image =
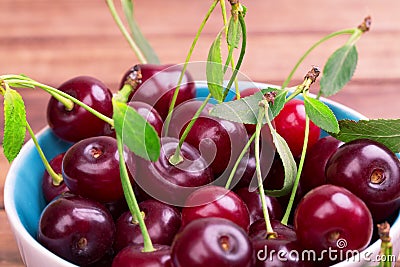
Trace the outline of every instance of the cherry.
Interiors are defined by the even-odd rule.
[[[115,222],[125,211],[128,211],[128,205],[125,199],[125,197],[122,197],[121,199],[114,201],[102,203],[110,212]]]
[[[49,101],[47,108],[47,121],[49,126],[58,137],[70,142],[75,142],[89,137],[102,135],[111,127],[106,123],[81,107],[75,104],[72,110],[67,110],[64,105],[54,98],[52,97]],[[63,83],[58,89],[72,96],[106,116],[111,117],[113,112],[111,100],[112,98],[112,93],[103,83],[95,78],[87,76],[78,76]]]
[[[43,175],[42,182],[42,189],[43,193],[46,203],[48,203],[56,197],[60,195],[64,192],[68,191],[68,189],[66,185],[62,179],[59,184],[55,184],[52,177],[51,177],[47,171],[45,171]],[[62,175],[62,161],[65,153],[61,153],[61,154],[56,155],[49,163],[54,172],[60,175]]]
[[[102,258],[111,248],[114,238],[115,228],[113,220],[108,210],[98,202],[68,193],[65,193],[48,204],[43,211],[40,217],[37,238],[40,243],[48,249],[59,256],[77,265],[88,265]]]
[[[343,143],[343,142],[331,136],[327,136],[318,140],[307,152],[304,163],[301,177],[300,181],[303,192],[306,193],[312,189],[321,185],[326,184],[325,170],[327,162],[331,156]]]
[[[194,124],[186,138],[185,141],[198,149],[201,153],[203,157],[210,165],[216,178],[221,176],[221,181],[224,180],[221,175],[228,176],[230,172],[230,166],[232,166],[248,140],[246,131],[242,124],[220,119],[215,117],[211,117],[208,113],[213,106],[209,103]],[[184,103],[175,109],[172,115],[168,135],[179,138],[201,104],[203,103],[197,100]]]
[[[122,88],[128,76],[137,69],[140,70],[142,77],[142,83],[134,91],[129,99],[132,101],[139,101],[144,102],[155,108],[163,119],[167,118],[170,103],[181,74],[182,66],[178,65],[164,65],[144,64],[140,64],[133,67],[126,72],[122,78],[120,88]],[[196,93],[195,84],[189,72],[186,71],[182,80],[175,106],[176,106],[185,101],[195,98]]]
[[[222,187],[210,185],[210,186],[203,187],[193,192],[188,198],[182,210],[182,227],[186,227],[190,222],[200,218],[216,217],[228,219],[240,226],[247,232],[250,224],[250,219],[249,212],[246,205],[240,197],[232,191],[226,189]]]
[[[134,108],[140,115],[146,119],[148,123],[154,127],[154,128],[160,137],[161,135],[163,125],[163,121],[158,112],[153,107],[148,104],[144,102],[134,101],[132,101],[128,103],[128,105]]]
[[[330,248],[340,251],[357,250],[361,250],[367,247],[371,239],[373,226],[371,214],[364,202],[355,195],[346,189],[342,187],[331,185],[323,185],[314,189],[307,193],[297,206],[294,217],[294,224],[298,239],[305,249],[311,249],[319,253]]]
[[[295,157],[300,156],[302,151],[304,138],[306,113],[303,101],[298,99],[293,99],[287,102],[281,111],[274,119],[276,130],[286,141],[292,153]],[[311,120],[310,122],[308,144],[307,148],[310,148],[316,143],[320,136],[320,128],[315,125]]]
[[[143,245],[131,245],[126,247],[117,254],[114,259],[112,263],[112,267],[171,267],[170,246],[160,245],[154,245],[155,251],[149,252],[143,252]]]
[[[259,219],[263,219],[264,217],[262,207],[261,199],[260,195],[257,190],[251,191],[247,188],[241,188],[235,191],[238,196],[244,201],[249,211],[250,217],[250,224],[251,224]],[[271,219],[281,219],[283,214],[282,208],[276,198],[271,196],[265,196],[266,206],[268,210],[269,215]]]
[[[190,223],[178,234],[173,242],[171,256],[173,266],[178,267],[195,267],[199,266],[218,267],[248,267],[253,266],[253,251],[251,243],[245,231],[232,222],[226,219],[212,217],[210,218],[204,218],[195,220]]]
[[[104,136],[98,137],[93,137],[82,140],[70,147],[65,154],[62,167],[64,180],[71,192],[102,202],[110,202],[119,200],[124,196],[120,176],[118,150],[115,138]],[[129,152],[125,152],[125,159],[129,166],[134,166],[133,161],[133,155]],[[130,172],[135,171],[131,167]]]
[[[275,219],[271,219],[270,222],[273,229],[276,235],[274,238],[277,239],[291,241],[295,241],[297,240],[297,236],[295,231],[292,226],[283,225],[280,221]],[[259,219],[251,224],[249,231],[249,236],[251,240],[265,239],[269,236],[268,235],[266,228],[266,223],[264,219]]]
[[[181,214],[177,209],[173,207],[155,200],[147,200],[140,203],[139,207],[143,215],[145,223],[151,239],[153,243],[163,245],[171,245],[172,242],[175,235],[178,231],[181,225]],[[116,221],[116,235],[114,244],[114,248],[116,252],[131,244],[143,244],[143,239],[138,222],[133,217],[130,211],[127,211]]]
[[[155,162],[150,162],[141,158],[137,158],[136,165],[136,173],[135,180],[138,192],[143,199],[153,198],[160,201],[177,206],[183,206],[188,195],[198,188],[212,182],[213,178],[211,170],[195,148],[184,142],[181,148],[181,154],[183,161],[175,165],[169,163],[169,158],[174,154],[179,141],[177,139],[169,137],[163,137],[161,140],[161,149],[159,159]]]
[[[326,166],[326,174],[327,182],[336,185],[345,187],[363,200],[369,208],[375,220],[381,220],[385,217],[389,216],[397,208],[400,195],[400,166],[399,161],[395,154],[380,143],[367,139],[359,139],[347,143],[341,146],[330,158]]]

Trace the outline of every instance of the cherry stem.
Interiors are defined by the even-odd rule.
[[[263,213],[266,225],[267,237],[272,238],[276,236],[276,234],[273,229],[270,221],[269,212],[268,212],[263,182],[262,175],[260,167],[260,134],[262,126],[263,119],[266,115],[265,113],[268,108],[268,103],[265,99],[260,102],[259,112],[257,120],[256,128],[255,133],[255,153],[256,173],[258,182],[259,190],[259,195],[261,199]]]
[[[141,212],[136,198],[131,185],[127,168],[125,164],[124,153],[124,146],[121,138],[117,133],[117,140],[119,159],[121,181],[125,197],[130,211],[133,217],[137,220],[143,237],[144,243],[144,247],[143,252],[150,252],[155,251]]]
[[[165,130],[165,135],[167,135],[171,117],[170,115],[174,109],[182,81],[186,71],[187,67],[188,64],[193,53],[194,49],[201,34],[211,14],[220,0],[214,0],[214,1],[206,14],[206,15],[201,24],[192,42],[191,46],[187,55],[181,72],[177,83],[177,86],[174,91],[173,97],[172,97],[168,112],[168,115],[164,123],[166,131]]]
[[[94,115],[95,116],[109,124],[113,127],[114,125],[113,119],[112,119],[97,111],[91,107],[80,101],[68,94],[55,88],[38,82],[20,75],[15,75],[10,79],[5,80],[8,84],[12,83],[19,84],[25,87],[29,87],[29,85],[41,88],[42,89],[47,92],[58,100],[61,98],[71,101],[72,103],[82,107],[83,108]],[[0,79],[2,78],[1,76]]]
[[[291,211],[293,207],[294,201],[299,183],[305,158],[307,148],[308,144],[308,140],[310,124],[310,120],[307,114],[305,116],[305,128],[303,146],[299,164],[297,174],[294,182],[289,201],[288,205],[287,205],[285,213],[281,221],[282,224],[287,225]]]
[[[352,29],[346,29],[334,32],[325,36],[311,46],[299,59],[295,65],[286,79],[283,83],[281,87],[283,89],[287,87],[291,80],[294,74],[300,65],[311,52],[317,47],[321,44],[330,39],[337,36],[347,34],[353,34],[359,29],[355,28],[350,28]]]
[[[225,89],[223,99],[225,99],[233,83],[236,79],[239,70],[243,60],[245,53],[247,44],[247,40],[246,25],[243,16],[241,12],[239,12],[238,16],[240,25],[242,30],[242,41],[240,54],[237,62],[232,75],[230,79],[226,88]]]
[[[231,184],[234,176],[239,165],[242,159],[249,149],[249,148],[251,144],[255,138],[255,132],[249,139],[237,159],[233,167],[232,168],[230,175],[226,183],[225,187],[226,189],[230,189]]]
[[[110,11],[113,18],[120,30],[123,35],[138,58],[140,62],[140,63],[145,64],[147,63],[147,60],[143,54],[139,47],[133,39],[123,24],[121,19],[118,14],[115,7],[113,0],[106,0],[108,6]]]
[[[211,94],[208,94],[192,118],[181,136],[177,147],[175,151],[174,155],[169,158],[169,162],[173,165],[179,164],[179,163],[183,161],[183,159],[180,153],[181,148],[186,138],[193,126],[199,116],[204,109],[211,98]]]
[[[52,178],[53,182],[54,185],[57,186],[61,184],[63,180],[62,175],[55,172],[51,166],[50,165],[43,151],[40,146],[36,137],[31,127],[28,122],[27,120],[26,123],[26,127],[37,150],[42,162],[43,162],[44,166],[46,170]]]

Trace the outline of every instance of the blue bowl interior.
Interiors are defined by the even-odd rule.
[[[44,167],[38,153],[32,145],[32,149],[26,149],[26,153],[22,154],[18,157],[18,166],[15,170],[15,177],[16,175],[14,198],[16,209],[19,217],[22,223],[32,237],[36,238],[39,219],[42,211],[45,206],[45,202],[41,188],[41,181],[44,171]],[[54,135],[50,129],[45,129],[38,137],[39,143],[48,159],[55,157],[58,154],[66,151],[72,144],[63,142]],[[340,105],[335,104],[328,101],[327,104],[339,119],[346,119],[360,120],[360,114],[345,109]],[[204,99],[208,94],[208,90],[205,84],[197,86],[197,98]],[[233,98],[234,94],[231,90],[227,99],[229,100]]]

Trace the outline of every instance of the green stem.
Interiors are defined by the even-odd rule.
[[[183,144],[186,138],[193,126],[199,116],[206,106],[209,101],[211,97],[211,94],[208,94],[206,98],[198,109],[185,129],[183,133],[180,138],[179,143],[175,151],[174,155],[169,158],[169,162],[173,165],[175,165],[183,161],[181,154],[180,156],[180,151]]]
[[[140,62],[140,63],[144,64],[148,63],[145,57],[139,47],[132,38],[131,36],[123,24],[116,10],[113,0],[106,0],[108,6],[110,11],[113,18],[120,30],[123,35],[128,42],[130,46],[131,47],[138,58]]]
[[[225,99],[232,85],[236,78],[238,72],[242,63],[244,57],[247,44],[247,40],[246,25],[242,14],[240,12],[239,15],[239,19],[240,25],[242,29],[242,42],[240,54],[236,65],[234,69],[233,73],[230,79],[226,88],[225,87],[224,95],[223,99]]]
[[[11,79],[6,81],[9,83],[19,83],[22,79],[23,84],[27,84],[35,86],[40,88],[47,92],[53,96],[59,96],[70,101],[79,106],[80,106],[100,119],[113,126],[114,124],[113,120],[110,118],[97,111],[84,103],[78,100],[72,96],[68,94],[53,87],[37,82],[33,80],[29,80],[16,78],[15,80]]]
[[[230,186],[232,182],[234,175],[242,159],[246,153],[248,151],[251,144],[255,138],[255,132],[249,139],[245,146],[241,152],[230,172],[230,176],[229,176],[225,186],[226,189],[230,189]]]
[[[283,83],[281,88],[286,88],[290,82],[294,74],[300,65],[309,54],[317,47],[322,43],[334,37],[341,35],[348,34],[352,34],[357,30],[359,29],[355,28],[352,28],[350,29],[346,29],[334,32],[325,36],[315,43],[301,56],[286,79]]]
[[[308,116],[306,113],[305,120],[305,130],[304,135],[303,146],[300,160],[297,173],[292,190],[288,204],[284,215],[281,221],[282,224],[287,225],[289,218],[294,202],[294,201],[299,183],[305,158],[307,148],[308,144],[308,141],[310,121]]]
[[[182,81],[187,68],[187,66],[192,55],[195,47],[200,36],[205,26],[205,25],[209,18],[219,1],[220,0],[214,0],[214,1],[209,9],[198,30],[193,41],[192,42],[191,46],[187,55],[181,72],[178,81],[177,86],[175,89],[169,108],[168,115],[164,123],[164,129],[166,129],[165,134],[166,135],[168,134],[168,130],[170,122],[171,116],[169,116],[172,112],[175,106],[179,91],[181,84]]]
[[[258,182],[259,190],[259,195],[261,199],[263,213],[266,225],[267,237],[271,237],[275,234],[272,227],[267,206],[262,176],[260,165],[260,133],[262,126],[262,122],[265,115],[265,108],[262,106],[260,106],[259,111],[256,127],[255,136],[255,155],[256,173]],[[265,101],[263,101],[265,105],[269,104]]]
[[[125,197],[130,211],[135,218],[138,222],[143,237],[144,243],[144,247],[143,252],[150,252],[155,251],[141,212],[137,201],[131,185],[127,168],[125,164],[124,153],[124,148],[123,143],[121,138],[117,133],[117,140],[119,159],[121,181]]]
[[[54,185],[57,186],[61,184],[63,180],[62,176],[61,174],[57,174],[50,165],[44,153],[39,144],[33,131],[28,122],[27,120],[26,123],[26,127],[36,148],[41,159],[43,163],[46,170],[52,178],[53,182]]]

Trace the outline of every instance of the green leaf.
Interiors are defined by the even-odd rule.
[[[312,98],[306,95],[303,95],[304,98],[305,110],[310,119],[315,123],[315,125],[328,132],[337,133],[339,132],[339,125],[337,119],[334,114],[332,110],[325,104],[318,99]]]
[[[289,147],[286,142],[284,138],[279,135],[274,128],[270,122],[268,124],[277,152],[281,158],[284,169],[285,175],[284,184],[282,188],[278,190],[265,190],[266,194],[268,195],[277,197],[286,195],[290,193],[293,187],[294,182],[297,174],[297,166]],[[268,116],[267,114],[267,119],[269,119]]]
[[[133,1],[131,0],[121,0],[122,7],[128,24],[131,32],[132,37],[136,42],[148,62],[148,63],[159,64],[160,64],[159,58],[147,40],[142,33],[139,26],[136,21],[134,17],[134,10]]]
[[[329,58],[325,66],[323,71],[323,75],[320,81],[321,91],[322,95],[327,96],[333,95],[339,91],[344,87],[347,82],[349,82],[353,75],[357,64],[358,56],[357,51],[355,45],[345,45],[334,52]]]
[[[264,89],[250,96],[242,98],[238,100],[233,101],[225,102],[215,105],[213,109],[210,111],[210,115],[223,119],[236,122],[248,124],[257,124],[257,116],[259,107],[259,103],[263,98],[263,94],[273,91],[277,92],[273,106],[270,103],[270,109],[271,113],[270,117],[273,118],[278,114],[283,107],[286,98],[287,92],[286,90],[279,90],[276,88],[269,87],[271,88]]]
[[[160,140],[158,135],[154,128],[139,114],[133,108],[122,102],[117,101],[113,99],[113,117],[115,130],[117,135],[122,138],[123,143],[135,154],[147,160],[156,161],[158,160],[160,153]]]
[[[5,156],[9,162],[13,161],[20,151],[24,142],[26,131],[26,114],[24,102],[20,94],[16,91],[12,89],[7,88],[4,95],[4,126],[3,147],[3,151]]]
[[[206,74],[208,87],[211,94],[218,102],[223,102],[223,85],[222,87],[224,77],[223,70],[221,51],[221,31],[217,37],[212,44],[209,51],[208,58],[206,66]]]
[[[339,124],[340,130],[338,134],[330,134],[341,141],[348,142],[357,139],[365,138],[374,140],[383,144],[395,153],[400,152],[400,135],[399,131],[400,127],[400,119],[377,119],[373,120],[362,120],[358,121],[346,120],[339,120]]]
[[[237,20],[235,21],[231,16],[228,27],[227,41],[228,45],[238,49],[240,41],[242,33],[241,28],[239,25],[239,20]]]

